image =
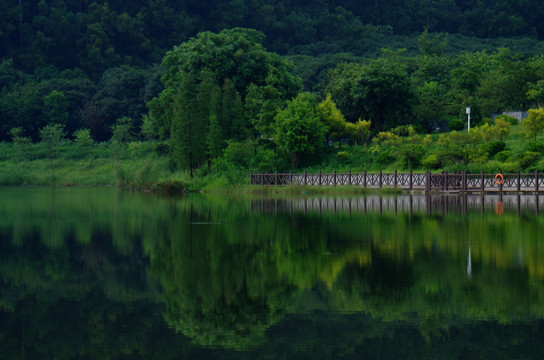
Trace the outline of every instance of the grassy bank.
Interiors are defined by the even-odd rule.
[[[85,151],[72,142],[66,141],[54,151],[50,151],[44,143],[28,144],[23,146],[0,142],[0,185],[8,186],[33,185],[61,186],[68,185],[99,186],[123,186],[135,189],[152,190],[165,193],[196,192],[239,192],[261,194],[275,194],[364,193],[370,190],[352,186],[329,186],[317,187],[296,185],[280,187],[249,186],[249,172],[280,172],[337,173],[351,173],[407,171],[422,172],[429,170],[436,172],[444,170],[449,171],[487,172],[544,171],[544,141],[542,137],[526,138],[522,125],[511,125],[508,135],[501,139],[491,138],[480,141],[477,136],[465,137],[466,132],[423,135],[415,137],[393,137],[394,141],[375,141],[365,146],[350,146],[337,143],[312,156],[305,157],[298,168],[292,169],[288,160],[268,145],[262,146],[249,142],[229,143],[222,156],[211,163],[195,170],[192,179],[187,171],[173,170],[167,144],[152,142],[133,142],[116,148],[106,143],[95,144]]]

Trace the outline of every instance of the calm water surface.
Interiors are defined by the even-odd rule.
[[[487,197],[345,196],[258,197],[215,195],[193,195],[174,199],[110,189],[78,188],[0,188],[0,359],[456,359],[544,359],[544,213],[544,197],[524,196]]]

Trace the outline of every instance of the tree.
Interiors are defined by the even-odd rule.
[[[74,142],[78,148],[82,151],[85,157],[89,157],[90,163],[90,167],[92,163],[92,156],[90,153],[90,149],[93,144],[93,140],[89,129],[78,129],[74,134]]]
[[[54,164],[53,159],[57,162],[58,156],[58,149],[62,140],[66,135],[64,131],[64,124],[49,124],[40,130],[40,137],[42,142],[46,145],[50,162],[52,172],[54,175]]]
[[[12,143],[15,145],[16,149],[17,157],[17,161],[22,164],[26,159],[26,151],[28,146],[31,142],[31,138],[23,136],[23,128],[19,127],[15,127],[17,128],[12,128],[9,132],[11,139]]]
[[[244,110],[241,96],[235,88],[231,79],[227,78],[224,82],[222,95],[222,107],[221,120],[222,131],[226,138],[239,141],[246,138],[246,128]]]
[[[359,120],[355,123],[346,123],[346,132],[349,139],[357,144],[357,143],[366,144],[366,143],[370,137],[370,132],[371,122],[366,120]]]
[[[174,103],[173,116],[171,130],[171,140],[170,138],[172,160],[178,168],[189,171],[192,178],[194,170],[198,165],[198,158],[205,154],[198,154],[195,150],[200,148],[197,143],[205,141],[204,134],[196,134],[197,127],[196,125],[199,120],[196,115],[197,104],[196,101],[197,95],[194,75],[187,73],[182,75],[183,78]]]
[[[414,96],[405,65],[399,57],[397,53],[385,52],[383,57],[364,64],[342,64],[330,72],[326,91],[330,92],[334,101],[348,120],[353,122],[360,118],[372,120],[372,126],[377,130],[381,130],[404,124],[410,123],[413,117],[412,111]]]
[[[540,107],[536,109],[529,109],[528,113],[529,113],[528,117],[522,120],[522,124],[525,128],[526,134],[528,137],[532,137],[536,140],[537,136],[544,130],[544,108]]]
[[[341,140],[342,137],[346,135],[346,128],[347,124],[343,115],[332,100],[331,94],[327,94],[326,99],[317,105],[316,110],[316,114],[320,120],[327,128],[327,137],[336,140]]]
[[[290,157],[292,166],[296,168],[302,155],[310,155],[315,153],[323,147],[325,138],[326,128],[315,113],[315,100],[309,93],[302,93],[292,100],[288,102],[286,109],[279,111],[275,118],[276,122],[275,141],[279,150]]]
[[[112,134],[110,141],[110,145],[113,150],[115,154],[115,160],[118,161],[121,153],[125,150],[127,146],[127,142],[131,140],[133,136],[132,132],[133,130],[133,119],[129,117],[120,117],[116,122],[111,128]]]
[[[44,98],[44,108],[45,114],[51,124],[52,123],[62,124],[66,125],[68,121],[69,116],[68,111],[68,103],[66,98],[63,92],[54,90]]]
[[[278,55],[265,50],[261,44],[264,39],[264,34],[254,30],[236,28],[222,31],[218,34],[204,32],[168,52],[161,63],[166,70],[162,80],[166,88],[155,98],[148,103],[150,116],[156,124],[162,138],[168,138],[173,116],[171,105],[183,78],[181,74],[190,73],[195,77],[197,85],[204,77],[200,76],[205,71],[211,74],[215,83],[223,86],[225,107],[228,106],[226,117],[218,117],[225,138],[229,139],[233,136],[238,139],[245,137],[245,119],[243,99],[245,99],[251,84],[260,87],[271,86],[277,90],[281,99],[287,99],[296,95],[301,88],[302,84],[301,79],[293,74],[293,66]]]

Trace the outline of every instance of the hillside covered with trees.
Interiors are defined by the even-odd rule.
[[[167,157],[169,170],[208,173],[212,171],[293,169],[331,160],[353,166],[386,166],[401,158],[403,168],[456,168],[496,159],[495,167],[522,168],[536,167],[544,147],[537,141],[541,131],[539,107],[544,99],[544,26],[539,20],[544,14],[544,5],[535,1],[345,1],[279,2],[267,0],[214,2],[147,0],[128,3],[116,1],[43,0],[37,3],[22,0],[15,4],[0,0],[0,141],[11,141],[16,147],[0,156],[1,161],[31,161],[47,158],[53,170],[60,160],[105,156],[118,159],[133,158],[144,149],[154,149],[157,156]],[[535,109],[524,131],[532,140],[529,147],[510,146],[504,140],[517,123],[511,119],[492,122],[492,115],[506,111]],[[441,138],[422,135],[440,129],[462,129],[467,106],[471,106],[473,125],[486,125],[474,135],[444,134]],[[58,152],[72,140],[77,148],[67,156]],[[335,151],[333,146],[358,145],[357,150]],[[467,145],[479,150],[469,156],[458,149]],[[107,142],[106,150],[96,150],[96,143]],[[32,143],[40,142],[43,150],[32,150]]]

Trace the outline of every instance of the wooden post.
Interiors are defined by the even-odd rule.
[[[430,192],[431,187],[430,184],[430,173],[428,169],[425,174],[425,190],[427,193]]]
[[[467,175],[466,171],[463,171],[462,176],[462,188],[463,192],[466,192],[467,190]]]
[[[348,185],[351,185],[352,181],[351,180],[351,170],[349,170],[348,173]]]
[[[481,173],[481,188],[482,194],[484,193],[485,189],[485,175],[483,170]]]
[[[395,170],[394,173],[394,188],[397,188],[397,170]]]
[[[382,183],[383,177],[382,170],[380,170],[379,173],[379,188],[383,188],[382,187],[383,181]]]
[[[502,196],[503,186],[504,182],[504,178],[503,176],[503,181],[499,186],[499,190],[501,193],[501,198]],[[502,170],[499,170],[499,174],[503,175],[502,174]],[[502,198],[500,201],[502,202]]]
[[[367,186],[367,172],[365,169],[363,176],[363,187],[366,188]]]
[[[261,172],[261,186],[264,186],[264,172]]]
[[[535,172],[535,191],[538,192],[539,190],[539,174],[537,169]]]
[[[275,174],[274,181],[275,185],[278,186],[278,174],[276,170],[275,172],[274,176]]]
[[[335,187],[337,185],[337,181],[336,170],[334,170],[333,173],[333,181]]]
[[[251,186],[253,182],[252,181],[252,174],[251,170],[249,174],[250,178],[250,184]]]
[[[307,171],[304,171],[304,174],[303,179],[304,185],[307,185]]]
[[[292,185],[293,181],[292,175],[292,171],[290,171],[289,174],[289,184]]]
[[[518,169],[517,174],[517,191],[520,192],[521,190],[521,181],[520,172]]]
[[[318,178],[319,186],[323,185],[322,184],[322,173],[320,169],[318,176]]]
[[[444,173],[444,185],[443,189],[446,191],[448,191],[448,173],[446,170]]]
[[[410,170],[409,177],[409,189],[412,190],[413,188],[413,172],[414,171]]]

